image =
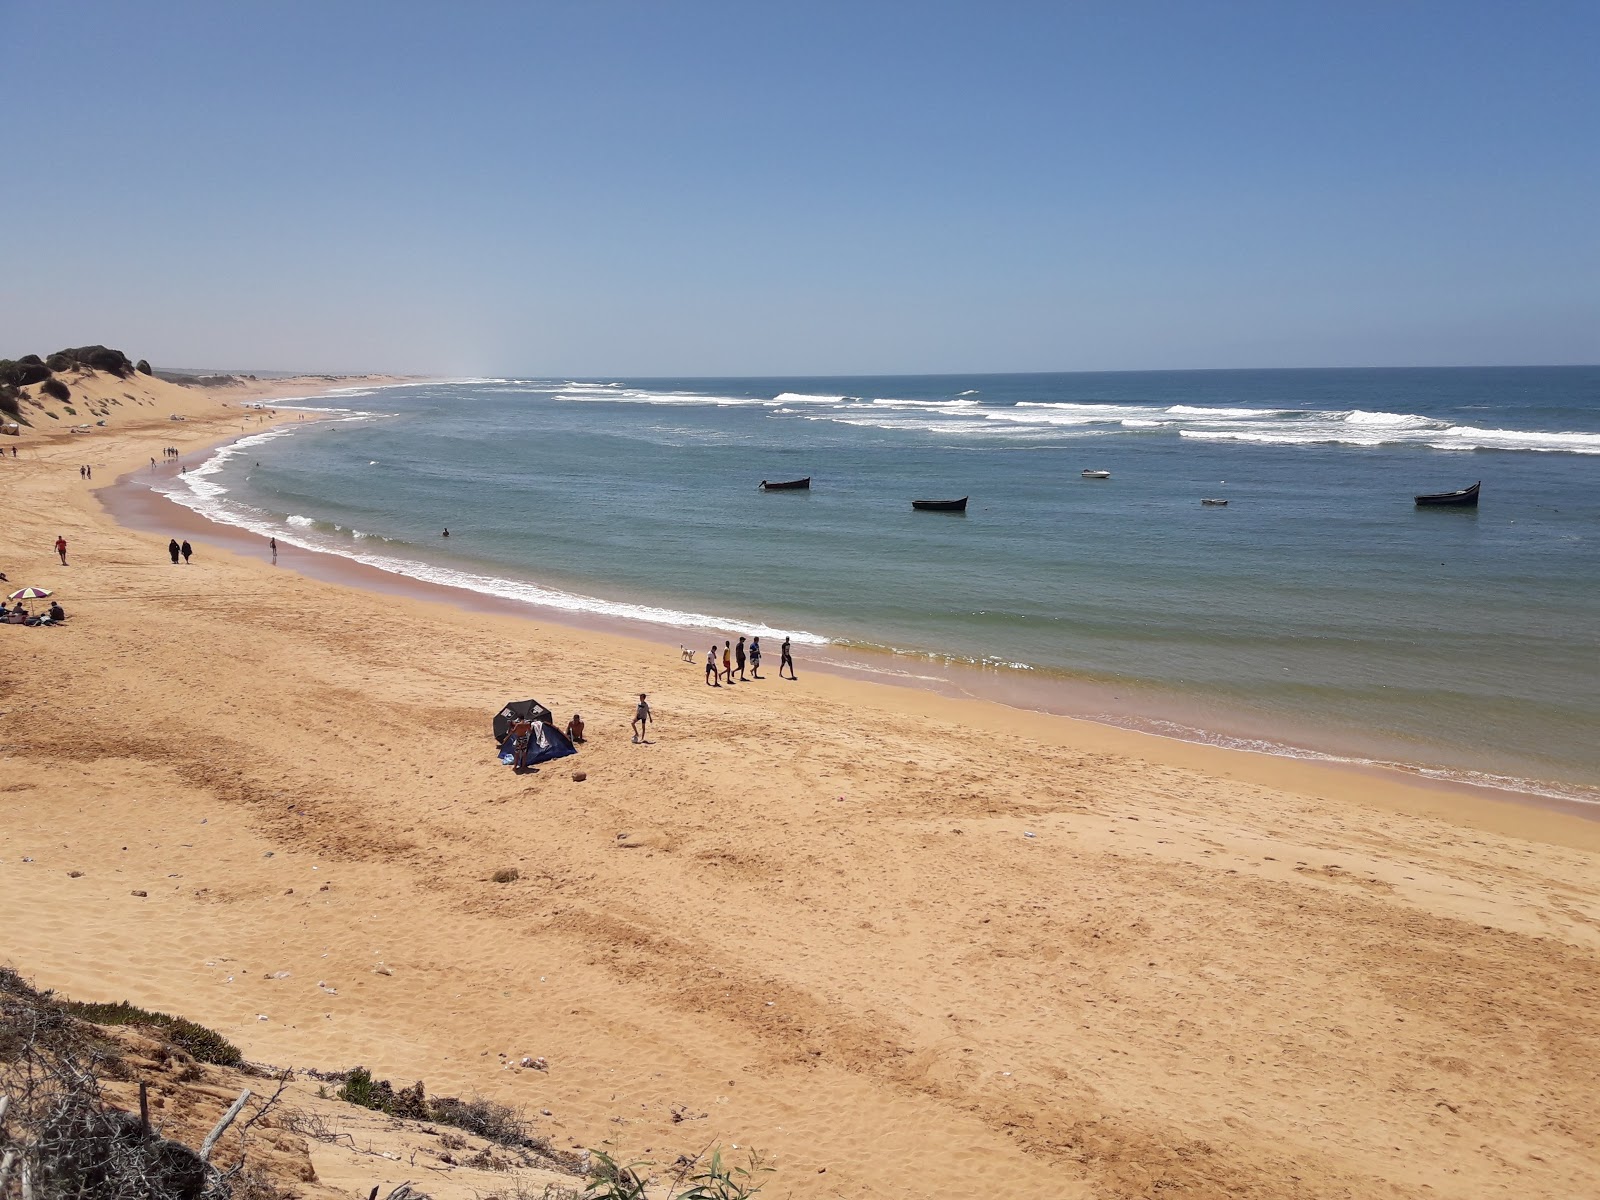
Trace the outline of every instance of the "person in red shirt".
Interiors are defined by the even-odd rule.
[[[67,543],[62,535],[58,535],[54,547],[60,558],[62,565],[67,565]]]

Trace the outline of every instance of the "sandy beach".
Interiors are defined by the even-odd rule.
[[[241,401],[307,393],[312,381],[274,381],[255,394],[96,377],[73,390],[119,404],[93,433],[29,430],[4,446],[0,565],[14,587],[52,587],[71,617],[64,629],[0,627],[0,904],[9,915],[0,961],[80,999],[127,999],[211,1025],[260,1062],[336,1069],[363,1062],[381,1076],[523,1105],[560,1146],[604,1147],[665,1162],[714,1142],[768,1154],[778,1196],[1393,1197],[1576,1197],[1599,1192],[1600,822],[1399,777],[1222,750],[968,700],[808,672],[715,690],[672,647],[318,577],[189,521],[195,561],[172,566],[162,536],[118,524],[94,492],[173,445],[192,451],[272,420]],[[494,761],[489,718],[505,701],[531,696],[589,723],[583,754],[519,778]],[[642,690],[658,717],[648,745],[631,744],[627,721]]]

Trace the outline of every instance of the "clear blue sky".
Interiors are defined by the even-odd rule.
[[[162,364],[237,368],[677,375],[1600,362],[1600,4],[1531,2],[991,3],[410,2],[149,3],[0,0],[6,181],[0,193],[0,357],[101,341]]]

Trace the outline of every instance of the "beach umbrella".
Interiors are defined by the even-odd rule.
[[[509,702],[493,717],[493,732],[497,743],[504,741],[514,720],[526,718],[550,724],[554,724],[554,717],[550,710],[536,700],[527,700]]]
[[[35,587],[25,587],[9,594],[8,599],[13,601],[27,599],[39,599],[46,598],[52,595],[52,590]]]

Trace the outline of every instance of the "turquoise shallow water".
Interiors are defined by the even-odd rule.
[[[537,604],[679,624],[691,644],[758,629],[926,658],[969,661],[1023,678],[1104,681],[1203,726],[1208,720],[1343,752],[1531,780],[1582,796],[1600,784],[1600,367],[1507,369],[1266,371],[736,380],[495,380],[393,388],[312,402],[354,410],[253,439],[189,477],[180,499],[212,516],[426,577],[468,582]],[[1481,481],[1484,500],[1477,511],[1416,510],[1410,496]],[[913,513],[911,498],[971,496],[966,516]],[[758,480],[813,476],[811,492],[759,494]],[[1110,481],[1084,481],[1082,468],[1110,469]]]

